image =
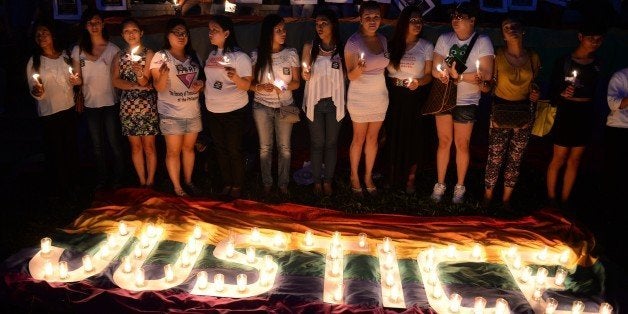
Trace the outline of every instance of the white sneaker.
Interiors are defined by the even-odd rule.
[[[433,191],[430,198],[436,202],[440,202],[441,201],[446,189],[446,185],[445,184],[437,183],[434,186]]]
[[[463,203],[464,199],[464,195],[466,191],[466,190],[465,186],[461,185],[456,185],[454,189],[453,197],[452,199],[452,203],[456,204],[460,204]]]

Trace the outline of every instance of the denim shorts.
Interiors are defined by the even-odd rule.
[[[452,115],[453,121],[459,123],[472,123],[477,120],[477,116],[478,106],[474,104],[470,105],[465,105],[461,106],[457,105],[452,109],[445,112],[440,113],[437,115],[448,115],[446,114]]]
[[[160,121],[160,130],[163,135],[179,135],[189,133],[197,133],[202,131],[202,122],[200,116],[192,118],[178,118],[159,115]]]

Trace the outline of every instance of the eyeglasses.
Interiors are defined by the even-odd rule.
[[[422,24],[423,22],[424,21],[420,18],[411,18],[410,20],[409,18],[409,23],[412,24]]]
[[[467,19],[470,17],[466,14],[454,13],[453,12],[450,16],[452,20],[462,20]]]
[[[188,37],[188,33],[186,32],[181,32],[171,31],[170,34],[172,34],[177,37]]]

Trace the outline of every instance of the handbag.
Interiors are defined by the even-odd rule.
[[[540,137],[542,137],[548,134],[552,128],[554,121],[557,109],[557,107],[551,105],[551,103],[547,100],[539,100],[537,103],[536,113],[534,123],[530,134]]]
[[[449,111],[456,106],[457,92],[456,84],[450,79],[447,84],[443,83],[438,79],[433,81],[429,94],[425,102],[421,108],[421,115],[431,115]],[[478,37],[478,33],[476,33],[471,40],[468,46],[465,54],[462,60],[455,58],[457,67],[458,68],[465,65],[467,58],[471,51]],[[445,62],[453,62],[452,57],[447,57]]]
[[[291,105],[287,105],[289,106],[283,106],[279,108],[279,120],[283,122],[295,123],[300,121],[300,109],[295,106]]]
[[[520,128],[525,126],[531,122],[532,118],[532,105],[528,100],[520,101],[510,101],[495,97],[494,102],[492,107],[491,120],[493,128]]]

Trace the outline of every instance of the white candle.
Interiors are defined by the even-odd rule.
[[[391,271],[388,271],[385,277],[385,282],[386,286],[391,287],[395,284],[394,275],[395,274]]]
[[[235,243],[231,241],[228,241],[226,247],[226,255],[228,258],[232,258],[234,256],[235,252]]]
[[[564,264],[568,262],[570,254],[570,250],[569,249],[565,249],[561,254],[559,258],[559,262],[562,264]]]
[[[334,258],[336,259],[332,259],[332,268],[331,270],[332,274],[334,277],[339,275],[341,271],[342,263],[342,259],[338,258]]]
[[[206,271],[199,271],[197,274],[197,285],[199,289],[203,290],[207,288],[208,284],[208,275]]]
[[[214,287],[215,291],[220,292],[224,290],[224,275],[220,273],[214,275]]]
[[[522,264],[521,257],[517,254],[514,259],[513,263],[513,267],[518,270],[519,269],[521,268]]]
[[[245,274],[238,274],[237,277],[237,288],[239,292],[243,292],[246,290],[247,282],[247,275]]]
[[[312,231],[308,230],[305,233],[304,242],[306,246],[312,246],[314,241]]]
[[[164,278],[167,283],[172,282],[174,279],[174,272],[171,265],[170,264],[166,264],[164,267]]]
[[[60,279],[64,279],[68,278],[68,266],[67,261],[61,261],[58,263],[59,271],[59,275]]]
[[[335,231],[332,236],[332,244],[335,246],[340,246],[341,244],[341,233],[337,231]]]
[[[400,293],[398,285],[395,284],[391,287],[390,292],[390,300],[395,303],[399,300],[399,297]]]
[[[385,258],[384,265],[386,269],[392,269],[395,261],[395,255],[391,252],[389,252],[385,254]]]
[[[256,247],[250,246],[246,248],[247,262],[250,263],[255,263],[256,259],[255,248]]]
[[[131,50],[130,57],[131,61],[136,62],[140,61],[141,60],[141,56],[135,54],[138,50],[140,46],[137,46]]]
[[[273,257],[270,255],[265,255],[264,258],[264,268],[265,268],[267,272],[269,272],[273,270],[275,265],[274,262]]]
[[[553,314],[556,310],[558,306],[558,302],[556,299],[549,297],[546,301],[545,314]]]
[[[477,243],[473,246],[472,253],[472,257],[476,259],[480,259],[481,258],[482,248],[480,244],[478,243]]]
[[[559,286],[563,285],[567,275],[567,271],[563,268],[559,267],[556,271],[554,283],[555,283],[555,285]]]
[[[519,278],[521,282],[526,283],[528,282],[530,278],[532,273],[532,268],[529,266],[527,266],[522,269],[522,270]]]
[[[605,303],[601,303],[599,309],[599,314],[611,314],[613,310],[613,306],[611,304],[604,302]]]
[[[282,232],[277,232],[274,237],[274,246],[277,247],[282,247],[284,243],[284,237]]]
[[[505,299],[501,298],[497,298],[495,304],[495,314],[508,314],[510,313],[509,306],[508,302]]]
[[[536,279],[536,283],[539,285],[543,285],[545,284],[548,273],[548,271],[547,269],[543,267],[539,267],[537,270]]]
[[[253,242],[259,242],[261,237],[260,235],[260,231],[259,231],[258,227],[253,227],[251,228],[250,241]]]
[[[84,255],[82,259],[84,272],[88,273],[94,270],[91,256],[88,254],[86,255]]]
[[[264,287],[268,286],[268,285],[270,282],[269,277],[270,279],[270,275],[266,272],[261,272],[259,273],[260,279],[260,285]]]
[[[197,242],[195,237],[191,237],[188,239],[187,248],[189,254],[195,254],[197,250]]]
[[[571,308],[572,314],[579,314],[583,313],[585,308],[585,304],[581,301],[579,300],[577,300],[572,303],[572,310]]]
[[[181,265],[181,267],[185,267],[183,268],[190,266],[190,260],[188,254],[184,251],[182,251],[180,255]]]
[[[432,286],[436,286],[438,282],[438,276],[436,272],[434,271],[433,271],[429,273],[428,278],[428,284]]]
[[[342,282],[339,282],[336,287],[333,294],[333,297],[335,301],[341,301],[344,293],[344,289],[343,284]]]
[[[143,233],[140,237],[140,246],[143,248],[148,248],[150,243],[149,242],[149,238],[147,234],[145,233]]]
[[[132,267],[131,260],[128,256],[125,256],[123,259],[123,269],[122,269],[124,273],[129,273],[132,271]]]
[[[449,244],[447,248],[447,250],[446,254],[447,258],[453,259],[455,258],[457,253],[456,252],[456,246],[453,244]]]
[[[308,72],[309,72],[309,68],[306,62],[302,62],[303,71]]]
[[[542,249],[537,256],[537,258],[541,261],[545,261],[547,258],[548,251],[548,247],[547,246]]]
[[[440,299],[443,293],[442,287],[439,285],[437,285],[433,287],[432,296],[433,297],[436,299]]]
[[[476,297],[474,300],[474,314],[483,314],[486,306],[486,299],[482,297]]]
[[[111,248],[115,248],[117,245],[117,239],[115,234],[108,234],[107,237],[107,245]]]
[[[53,268],[52,264],[49,260],[45,260],[47,261],[44,264],[44,277],[46,278],[50,278],[53,274]]]
[[[542,296],[542,288],[539,286],[535,286],[532,297],[532,300],[536,301],[540,301]]]
[[[135,283],[137,287],[141,287],[144,286],[145,282],[145,276],[144,269],[142,268],[138,268],[135,272]]]
[[[50,253],[51,249],[51,238],[47,237],[43,238],[42,238],[40,242],[40,250],[42,255],[47,255]]]
[[[341,246],[338,246],[331,244],[329,254],[331,258],[341,258],[343,255],[343,251]]]
[[[455,293],[453,293],[450,295],[449,302],[449,310],[454,313],[458,312],[460,309],[462,298],[459,294]]]
[[[507,252],[507,257],[511,258],[512,259],[516,257],[517,251],[517,246],[513,244],[513,245],[510,246]]]
[[[32,75],[32,77],[34,81],[37,85],[41,85],[42,84],[39,78],[40,78],[40,74],[36,73]]]
[[[152,238],[156,236],[156,229],[153,223],[150,223],[147,225],[146,232],[148,236],[148,237]]]
[[[358,237],[358,245],[361,249],[362,248],[366,247],[367,236],[366,233],[360,233]]]
[[[101,246],[100,253],[101,259],[106,259],[110,253],[108,244],[106,243]]]
[[[128,233],[128,229],[126,223],[124,221],[120,221],[118,224],[118,231],[119,235],[124,236],[126,236]]]
[[[140,258],[142,257],[142,251],[141,247],[137,246],[135,246],[134,250],[134,254],[135,258],[139,259]]]
[[[195,225],[193,232],[193,235],[195,239],[201,239],[202,235],[202,229],[199,224]]]
[[[384,253],[388,253],[390,252],[392,247],[391,238],[387,237],[386,236],[383,240],[383,242],[382,249]]]

